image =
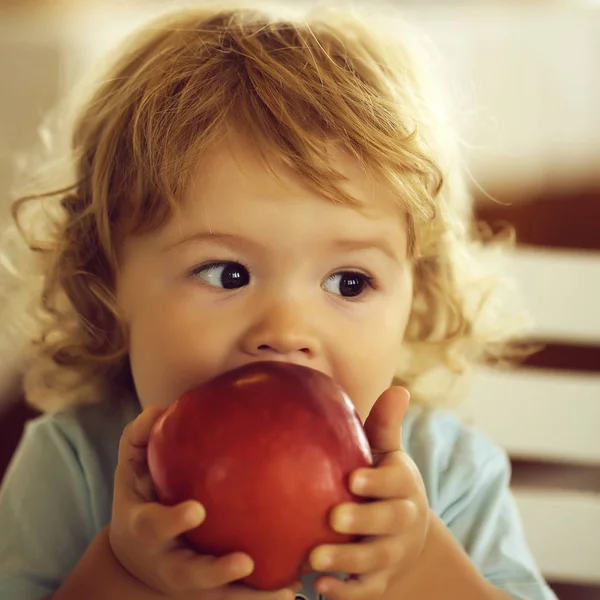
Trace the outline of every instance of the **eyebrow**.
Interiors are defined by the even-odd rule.
[[[198,232],[186,236],[174,242],[163,247],[164,252],[171,252],[183,246],[198,243],[209,242],[225,246],[242,249],[255,248],[261,245],[243,236],[214,232]],[[396,262],[402,261],[401,253],[385,240],[377,238],[373,239],[355,239],[335,240],[332,244],[335,248],[346,251],[378,251],[384,254],[388,258]]]
[[[241,248],[255,247],[259,245],[248,238],[231,234],[211,232],[197,232],[188,235],[172,243],[163,246],[163,251],[170,252],[175,250],[183,246],[190,245],[195,243],[210,242],[225,246]]]
[[[401,254],[390,244],[385,240],[377,238],[375,239],[355,240],[351,239],[347,240],[336,240],[333,245],[341,249],[350,251],[355,250],[374,250],[379,251],[386,255],[387,257],[396,262],[401,260]]]

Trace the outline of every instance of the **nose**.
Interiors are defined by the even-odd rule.
[[[242,342],[244,353],[267,360],[282,358],[299,361],[316,358],[322,349],[315,325],[311,323],[308,317],[309,309],[289,300],[281,300],[275,305],[265,306],[256,317],[244,336]]]

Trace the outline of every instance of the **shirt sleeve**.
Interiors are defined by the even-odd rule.
[[[412,444],[417,464],[424,479],[431,507],[449,529],[485,578],[515,600],[557,600],[541,574],[527,544],[517,507],[510,489],[510,463],[505,452],[493,444],[480,432],[461,423],[453,415],[432,413],[417,419],[412,428]]]
[[[67,437],[51,420],[43,417],[28,424],[21,442],[5,475],[0,492],[0,599],[5,600],[40,600],[55,592],[73,569],[85,551],[93,536],[89,511],[89,492],[77,452]]]

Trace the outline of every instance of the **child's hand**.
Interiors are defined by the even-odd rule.
[[[189,600],[291,600],[295,597],[291,589],[274,592],[261,592],[233,582],[249,574],[253,567],[251,558],[242,552],[219,557],[201,555],[185,544],[179,536],[200,524],[205,516],[203,506],[193,500],[171,507],[156,502],[146,461],[147,444],[152,426],[163,410],[151,406],[125,428],[120,442],[118,463],[115,478],[112,519],[109,528],[109,538],[113,553],[127,571],[144,584],[168,597]]]
[[[336,506],[331,515],[331,525],[336,531],[367,536],[358,543],[319,546],[312,551],[310,559],[312,568],[321,571],[330,571],[352,574],[348,580],[342,581],[329,576],[319,577],[316,584],[318,590],[332,600],[375,600],[383,595],[393,582],[403,575],[416,562],[422,551],[429,523],[429,509],[424,484],[416,465],[401,449],[401,425],[409,401],[408,392],[402,388],[390,388],[379,398],[366,421],[365,428],[375,459],[375,467],[356,470],[350,477],[350,488],[357,495],[367,497],[374,500],[366,504],[349,503]]]

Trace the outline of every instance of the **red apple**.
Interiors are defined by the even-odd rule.
[[[168,506],[194,498],[206,508],[205,522],[185,535],[200,552],[213,555],[242,551],[251,555],[256,569],[243,582],[252,587],[264,590],[278,589],[298,581],[311,550],[321,543],[341,543],[353,541],[355,537],[334,532],[329,524],[329,513],[338,503],[364,500],[351,494],[348,488],[348,476],[355,469],[372,465],[371,453],[361,422],[348,396],[329,376],[309,368],[280,362],[262,362],[247,365],[221,375],[177,399],[155,423],[148,445],[148,467],[158,498]]]

